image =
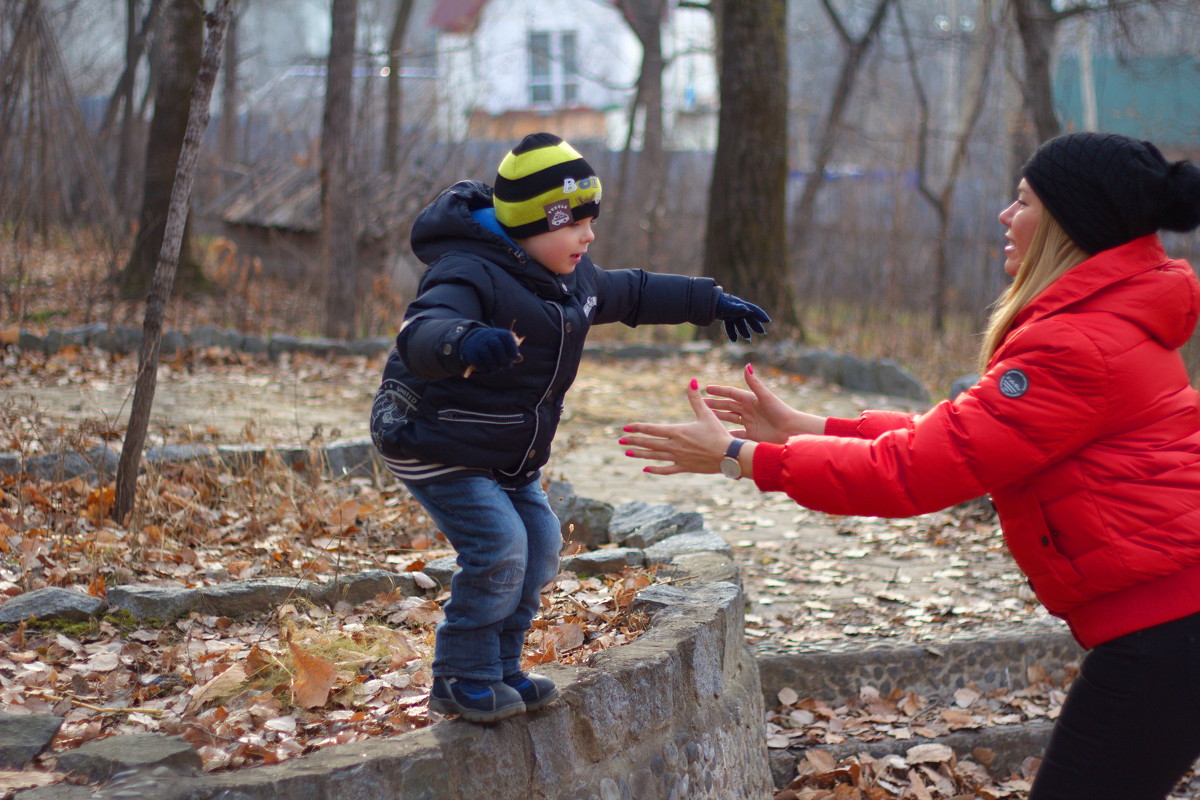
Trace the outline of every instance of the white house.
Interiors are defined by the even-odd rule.
[[[615,150],[624,144],[642,56],[642,46],[617,9],[607,0],[437,0],[427,25],[437,32],[439,104],[438,128],[450,140],[477,139],[512,140],[532,131],[551,128],[568,138],[602,140]],[[679,9],[669,2],[662,28],[663,53],[668,65],[664,77],[664,123],[668,149],[710,149],[715,146],[717,91],[711,14],[701,9]]]

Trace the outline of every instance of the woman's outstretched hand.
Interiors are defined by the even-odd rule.
[[[687,391],[687,398],[696,416],[695,422],[672,424],[632,423],[624,427],[625,434],[619,443],[627,447],[626,456],[669,462],[645,467],[643,471],[653,474],[666,475],[685,473],[709,474],[718,472],[721,460],[733,437],[701,396],[697,381],[693,379]]]
[[[741,426],[740,430],[732,430],[732,435],[753,441],[782,444],[791,436],[801,433],[824,433],[824,418],[798,411],[787,404],[769,389],[754,372],[752,365],[748,364],[744,371],[744,378],[748,389],[721,385],[709,385],[706,392],[711,396],[704,401],[719,420]]]

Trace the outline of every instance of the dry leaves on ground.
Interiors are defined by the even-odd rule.
[[[920,737],[931,739],[959,730],[976,730],[992,726],[1017,724],[1057,718],[1069,684],[1078,672],[1073,664],[1061,680],[1055,681],[1043,667],[1035,665],[1028,669],[1027,684],[1024,688],[983,690],[971,683],[955,692],[949,702],[898,689],[885,696],[872,686],[862,686],[857,696],[836,707],[810,697],[800,698],[794,689],[784,688],[778,694],[779,706],[768,715],[768,746],[774,748],[802,748],[807,746],[837,744],[850,740],[866,743],[887,739],[910,740]]]
[[[66,720],[54,744],[55,754],[108,735],[154,731],[181,735],[197,747],[207,770],[276,762],[329,745],[406,732],[430,724],[426,706],[435,629],[446,594],[424,599],[393,593],[352,608],[342,604],[331,611],[294,602],[250,621],[194,614],[169,626],[136,625],[117,616],[75,625],[21,624],[0,635],[0,703],[11,713],[39,713],[59,715]],[[566,572],[544,593],[544,608],[526,650],[524,665],[586,662],[594,653],[635,639],[648,625],[647,615],[629,610],[633,594],[654,582],[653,573],[632,569],[618,575],[580,578]]]
[[[993,781],[982,763],[968,758],[959,759],[950,748],[940,744],[925,744],[911,747],[903,757],[895,754],[877,758],[866,755],[855,755],[838,763],[829,755],[820,751],[811,752],[800,764],[797,778],[786,788],[775,793],[774,800],[892,800],[899,797],[908,800],[1014,800],[1025,797],[1030,787],[1030,778],[1037,765],[1032,758],[1022,765],[1022,774],[1000,782]],[[990,754],[981,748],[976,755],[985,761]]]
[[[19,624],[0,633],[0,704],[11,713],[48,713],[65,719],[52,751],[38,762],[41,776],[58,753],[103,736],[150,731],[179,734],[195,745],[208,770],[280,761],[332,744],[401,733],[430,724],[426,707],[434,633],[447,593],[434,591],[423,597],[384,594],[358,606],[316,607],[296,601],[243,621],[195,614],[170,625],[140,623],[118,613],[89,623]],[[270,458],[252,473],[236,473],[222,467],[187,463],[152,467],[140,480],[139,504],[128,526],[109,520],[113,489],[80,479],[58,482],[0,476],[0,600],[44,586],[72,587],[102,597],[108,585],[135,583],[194,588],[254,577],[286,577],[320,582],[364,569],[419,572],[429,560],[452,554],[417,504],[394,482],[325,478],[315,470],[290,468]],[[525,664],[585,663],[594,653],[635,639],[649,624],[646,614],[630,610],[635,593],[656,581],[653,570],[630,570],[610,576],[581,577],[565,572],[543,595],[543,611],[528,639]],[[50,428],[11,404],[0,409],[0,424],[14,446],[41,453],[92,435],[91,431]]]

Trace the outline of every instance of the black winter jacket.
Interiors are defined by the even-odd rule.
[[[494,478],[507,485],[523,485],[537,478],[549,455],[566,394],[576,376],[588,331],[593,324],[620,322],[629,325],[688,322],[703,326],[713,322],[719,289],[711,279],[628,270],[603,271],[585,255],[572,274],[560,277],[533,261],[505,237],[486,229],[470,212],[492,206],[492,189],[485,184],[466,180],[448,188],[416,218],[411,237],[414,252],[427,267],[387,361],[372,414],[371,431],[374,444],[385,457],[490,470]],[[466,377],[459,346],[469,332],[487,326],[510,329],[522,337],[519,362],[509,369]]]

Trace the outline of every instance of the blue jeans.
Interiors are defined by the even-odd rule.
[[[518,671],[526,632],[540,606],[540,590],[558,574],[562,542],[560,525],[538,481],[510,491],[488,477],[473,476],[420,485],[405,485],[457,551],[458,570],[452,578],[450,599],[444,605],[445,620],[437,627],[433,671],[434,676],[455,677],[488,684]]]
[[[1071,686],[1031,789],[1029,800],[1162,800],[1200,754],[1200,630],[1200,613],[1123,636],[1095,647],[1083,660],[1080,673]]]

